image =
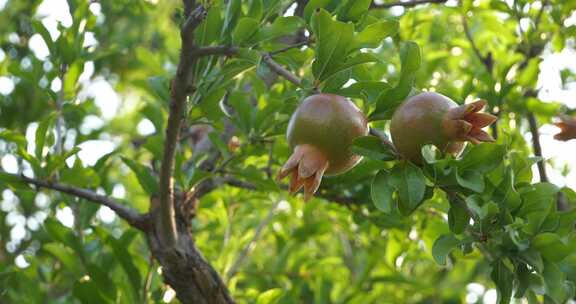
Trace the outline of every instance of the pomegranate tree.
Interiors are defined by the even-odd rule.
[[[310,199],[317,190],[324,175],[334,175],[343,173],[352,168],[360,161],[361,157],[352,153],[351,148],[353,140],[360,136],[367,135],[368,131],[367,118],[348,98],[332,94],[317,94],[308,97],[302,102],[293,114],[290,120],[287,131],[287,139],[290,146],[294,151],[281,169],[278,175],[279,180],[291,174],[289,189],[290,193],[294,193],[304,187],[305,200]]]
[[[427,144],[432,144],[445,153],[456,155],[460,153],[464,146],[464,142],[469,141],[475,144],[494,140],[489,134],[481,129],[493,123],[497,118],[490,114],[478,112],[485,107],[486,102],[482,100],[460,106],[447,97],[437,93],[426,92],[414,96],[405,101],[395,112],[391,121],[390,130],[393,142],[397,150],[403,157],[416,163],[422,162],[421,151],[422,147]]]

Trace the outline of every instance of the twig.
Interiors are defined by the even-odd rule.
[[[530,130],[532,137],[532,144],[535,156],[542,158],[542,150],[539,137],[538,126],[535,116],[532,112],[527,113],[527,118],[529,125]],[[541,182],[548,182],[548,179],[546,171],[544,159],[540,159],[537,163],[538,170]]]
[[[268,54],[273,55],[275,55],[280,53],[285,52],[291,49],[295,48],[299,48],[303,46],[308,45],[311,41],[307,39],[306,40],[296,43],[274,51],[272,51]]]
[[[181,36],[182,44],[180,58],[180,62],[177,69],[177,73],[172,82],[170,109],[164,144],[162,164],[160,171],[160,195],[159,199],[160,203],[160,227],[160,232],[167,247],[172,248],[176,245],[177,239],[174,205],[173,199],[174,195],[173,174],[175,153],[182,121],[191,84],[193,79],[192,71],[196,58],[192,55],[195,48],[193,34],[196,27],[201,23],[205,16],[206,12],[205,8],[201,5],[192,10],[181,28]],[[185,10],[190,10],[191,3],[185,1]]]
[[[237,54],[239,52],[240,48],[232,46],[210,46],[206,47],[203,47],[197,48],[192,52],[192,56],[199,57],[209,56],[214,55],[218,55],[233,56]]]
[[[262,58],[263,62],[274,72],[297,86],[301,86],[301,80],[296,76],[276,62],[269,53],[263,53]]]
[[[207,47],[197,48],[193,49],[188,57],[192,57],[196,58],[204,56],[218,55],[223,56],[221,55],[230,56],[237,55],[240,49],[236,47],[230,46],[213,46]],[[272,57],[272,53],[261,53],[262,61],[274,72],[297,86],[301,86],[301,81],[298,77],[275,61]],[[277,53],[284,50],[279,50],[274,53]]]
[[[77,197],[82,198],[94,203],[108,207],[112,210],[121,218],[127,221],[131,225],[141,230],[145,230],[147,220],[147,216],[139,213],[129,207],[125,206],[114,200],[105,196],[96,193],[89,190],[59,183],[54,183],[24,176],[25,175],[17,175],[9,174],[13,177],[25,183],[34,185],[41,188],[50,189]]]
[[[244,261],[255,246],[256,243],[259,239],[261,234],[265,227],[269,224],[272,219],[275,212],[281,201],[282,200],[278,200],[272,207],[269,211],[266,217],[260,222],[255,231],[254,235],[251,240],[247,243],[238,256],[232,265],[229,269],[226,276],[229,279],[233,277],[237,272],[239,268]]]
[[[471,34],[466,18],[466,16],[462,14],[461,17],[463,27],[465,35],[471,46],[476,56],[486,68],[486,69],[491,76],[492,74],[492,66],[493,68],[492,60],[490,56],[483,56],[480,52]]]
[[[62,153],[63,149],[63,134],[62,134],[64,127],[64,120],[62,110],[65,96],[64,95],[64,86],[67,68],[67,64],[63,64],[60,66],[59,77],[62,84],[56,102],[57,111],[58,115],[56,119],[56,131],[55,148],[55,152],[58,154]]]
[[[370,7],[370,8],[377,9],[384,9],[393,7],[397,6],[408,7],[413,7],[418,5],[430,3],[433,4],[438,4],[447,2],[447,0],[415,0],[411,1],[403,1],[393,2],[389,3],[377,4],[373,2]]]

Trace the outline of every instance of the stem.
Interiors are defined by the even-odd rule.
[[[413,7],[418,5],[430,3],[434,4],[438,4],[447,2],[447,0],[414,0],[412,1],[400,1],[396,2],[379,4],[373,3],[371,4],[370,8],[379,9],[384,9],[393,7],[397,6],[408,7]]]
[[[539,137],[538,126],[534,113],[529,112],[527,115],[528,123],[529,121],[529,126],[532,137],[532,144],[535,156],[542,158],[542,150]],[[537,162],[537,165],[541,182],[548,182],[548,179],[546,171],[544,159],[542,159]]]

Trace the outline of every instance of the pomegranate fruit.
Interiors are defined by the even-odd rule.
[[[397,150],[403,157],[416,163],[421,163],[422,159],[421,152],[422,147],[427,144],[432,144],[445,153],[456,155],[462,151],[465,140],[474,143],[495,141],[490,135],[481,129],[493,123],[497,118],[490,114],[478,112],[485,107],[486,102],[482,100],[460,106],[447,97],[437,93],[425,92],[414,96],[405,101],[395,112],[391,121],[390,130],[393,142]]]
[[[355,166],[360,161],[361,157],[352,153],[351,148],[354,139],[368,134],[367,118],[351,101],[344,97],[332,94],[317,94],[308,97],[301,103],[291,117],[287,130],[287,140],[293,152],[279,172],[277,179],[280,180],[291,174],[289,189],[291,195],[304,187],[305,200],[310,199],[317,190],[324,175],[336,175],[347,171]]]
[[[567,141],[571,139],[575,139],[576,137],[576,119],[572,117],[565,115],[560,117],[561,121],[554,124],[556,127],[560,128],[560,132],[555,135],[554,134],[554,139],[562,141]]]

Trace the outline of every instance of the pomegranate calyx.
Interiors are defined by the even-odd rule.
[[[562,115],[559,122],[553,124],[559,128],[560,128],[560,132],[554,135],[554,139],[562,141],[567,141],[571,139],[575,139],[576,137],[576,118],[571,117],[567,115]]]
[[[277,176],[278,181],[289,175],[291,175],[289,186],[289,192],[292,194],[298,191],[303,187],[304,189],[304,200],[306,201],[310,199],[319,188],[322,178],[329,165],[327,158],[320,150],[313,146],[308,144],[302,144],[295,147],[294,151],[279,172]]]
[[[482,100],[477,101],[472,103],[459,106],[449,110],[444,121],[444,127],[447,135],[454,140],[463,141],[469,141],[475,144],[482,142],[493,142],[494,138],[481,129],[488,126],[497,120],[496,116],[486,113],[478,113],[486,106],[486,101]]]

